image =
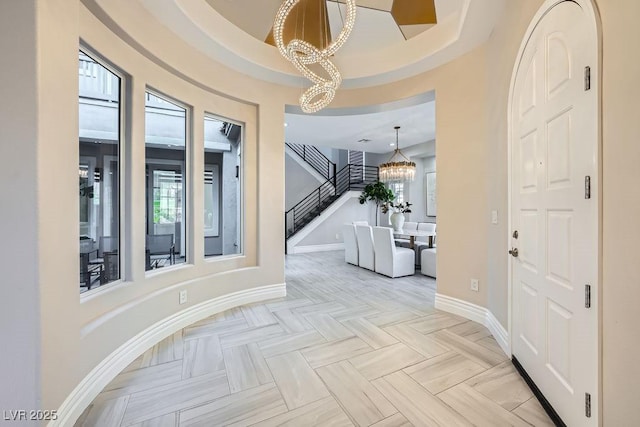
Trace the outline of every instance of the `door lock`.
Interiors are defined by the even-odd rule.
[[[515,230],[512,235],[512,236],[514,239],[518,239],[519,234],[518,231],[519,230]]]
[[[514,257],[517,258],[518,256],[518,248],[514,248],[508,251],[508,253]]]

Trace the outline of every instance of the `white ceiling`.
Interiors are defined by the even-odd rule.
[[[471,50],[486,41],[500,16],[507,0],[435,0],[439,23],[406,40],[397,35],[397,26],[393,25],[378,12],[359,7],[354,30],[346,45],[332,58],[343,77],[342,88],[369,87],[400,80],[426,71],[441,65]],[[143,4],[152,16],[186,42],[215,60],[252,77],[276,83],[299,87],[300,76],[296,69],[280,55],[276,48],[265,43],[262,34],[270,29],[275,11],[282,0],[129,0]],[[109,0],[97,0],[108,15],[111,7]],[[337,7],[334,3],[331,7],[331,14],[335,15]]]
[[[343,76],[341,89],[372,87],[404,79],[437,67],[470,51],[488,39],[508,0],[435,0],[438,23],[406,40],[386,12],[359,7],[354,30],[347,43],[332,59]],[[300,88],[302,78],[295,68],[281,56],[276,48],[263,42],[264,36],[270,31],[275,12],[283,0],[128,0],[140,4],[148,10],[151,16],[184,41],[211,58],[243,74],[267,81]],[[394,148],[390,144],[396,141],[393,126],[400,125],[400,148],[422,144],[435,139],[435,102],[432,97],[425,102],[390,106],[370,106],[368,111],[353,111],[325,109],[320,115],[298,115],[295,106],[287,106],[286,141],[386,154]],[[341,23],[338,4],[328,5],[334,33],[338,31]],[[105,14],[110,15],[114,6],[110,0],[96,0]],[[359,0],[358,5],[375,1],[388,3],[393,0]],[[367,143],[357,142],[363,139],[370,139]]]
[[[394,0],[358,0],[357,19],[353,30],[347,43],[341,50],[343,55],[356,54],[392,47],[405,41],[405,37],[390,12]],[[283,0],[206,0],[208,4],[230,22],[260,41],[264,41],[272,28],[274,17]],[[458,19],[466,0],[435,0],[438,22],[445,22]],[[336,36],[342,29],[346,12],[346,7],[343,0],[339,3],[332,0],[327,0],[327,6],[332,35]],[[409,38],[417,36],[421,32],[431,29],[431,25],[420,26],[416,25]]]
[[[365,113],[352,114],[348,111],[342,111],[343,116],[339,110],[333,110],[331,115],[309,115],[286,113],[285,118],[286,122],[285,135],[286,142],[379,153],[386,153],[392,151],[395,147],[396,136],[394,126],[401,126],[399,133],[399,145],[401,150],[417,144],[422,144],[435,139],[435,101],[431,100],[423,103],[380,111],[372,111]],[[369,139],[369,142],[358,142],[362,139]]]

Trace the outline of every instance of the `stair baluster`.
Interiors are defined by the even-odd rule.
[[[352,190],[362,190],[368,184],[376,182],[378,178],[378,167],[356,165],[348,164],[304,198],[292,208],[285,213],[285,239],[289,239],[314,219],[319,216],[336,200],[346,192]]]
[[[336,169],[336,164],[329,159],[319,150],[313,146],[309,146],[302,144],[286,143],[284,144],[300,157],[315,170],[325,179],[329,179],[335,177]]]

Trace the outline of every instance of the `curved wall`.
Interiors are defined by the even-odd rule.
[[[127,208],[124,232],[131,236],[127,249],[130,268],[125,272],[128,282],[83,299],[76,309],[62,315],[55,309],[43,327],[43,337],[61,332],[60,324],[69,323],[72,331],[79,331],[79,339],[68,340],[63,348],[43,347],[43,394],[55,407],[92,368],[138,332],[174,314],[184,307],[177,304],[178,289],[189,288],[190,305],[243,289],[283,282],[282,234],[283,176],[272,172],[283,169],[283,112],[285,103],[297,103],[298,90],[252,79],[215,62],[187,45],[158,23],[136,2],[87,0],[79,7],[78,34],[84,43],[130,76],[131,86],[128,91],[132,116],[129,121],[130,164],[125,166],[133,185],[125,200]],[[204,262],[200,245],[191,246],[194,264],[147,276],[143,270],[144,230],[138,219],[144,218],[144,111],[143,96],[146,85],[192,106],[194,150],[191,155],[195,167],[190,172],[190,177],[201,176],[202,117],[205,111],[239,120],[246,124],[246,255],[238,258]],[[487,61],[492,46],[504,40],[499,38],[439,68],[415,77],[375,88],[340,91],[333,106],[347,107],[385,103],[435,90],[437,99],[437,153],[439,164],[439,293],[487,308],[490,285],[487,280],[492,267],[485,255],[490,232],[487,223],[489,181],[483,184],[491,160],[489,154],[495,146],[489,130],[489,116],[495,97],[489,90],[495,70],[511,69],[514,58],[507,55],[498,64]],[[528,22],[522,10],[511,5],[502,21],[509,36],[524,31]],[[202,224],[201,205],[193,198],[191,224]],[[497,306],[505,311],[499,319],[506,326],[506,279],[503,288],[497,291],[504,298]],[[469,292],[468,282],[471,277],[480,279],[480,292]],[[55,297],[60,304],[74,299],[70,290]],[[194,227],[191,242],[201,242],[202,228]],[[48,361],[67,363],[65,381],[57,377],[61,364]],[[73,158],[58,166],[62,170],[73,170]],[[201,194],[200,183],[193,178],[192,194]],[[514,24],[511,19],[513,13],[525,17]],[[65,150],[76,150],[75,143],[66,142]],[[69,60],[73,46],[65,46]],[[75,270],[69,268],[69,283],[74,275]],[[70,251],[76,240],[67,239]],[[506,152],[502,171],[506,176]],[[78,84],[72,76],[67,84]],[[68,353],[79,355],[68,359]]]
[[[213,61],[186,45],[152,18],[137,2],[107,1],[108,12],[97,1],[71,2],[58,0],[38,3],[40,119],[38,201],[49,209],[39,211],[41,226],[38,245],[41,299],[40,321],[41,351],[40,372],[42,407],[57,408],[89,372],[136,334],[181,311],[177,296],[179,289],[189,289],[189,306],[234,292],[284,282],[283,254],[284,161],[283,142],[284,105],[297,103],[298,90],[252,79]],[[245,256],[204,262],[201,245],[191,243],[192,263],[150,276],[144,272],[144,92],[147,85],[192,107],[192,177],[201,176],[202,117],[205,111],[243,121],[246,127]],[[437,151],[439,168],[439,292],[487,307],[487,259],[483,256],[488,230],[482,213],[487,211],[486,188],[479,178],[485,176],[488,162],[487,86],[489,79],[486,45],[429,73],[376,88],[339,91],[334,107],[385,103],[433,90],[437,93]],[[125,135],[126,154],[123,165],[132,187],[124,194],[123,234],[128,237],[124,251],[126,283],[110,286],[78,301],[76,278],[77,224],[77,195],[74,190],[77,150],[77,124],[60,111],[77,112],[77,56],[78,40],[129,76],[126,106],[131,113]],[[202,203],[192,196],[190,220],[195,225],[189,242],[202,242]],[[481,292],[468,292],[469,277],[480,278]],[[192,179],[191,195],[201,194],[200,180]]]
[[[100,19],[81,2],[38,2],[38,48],[39,136],[37,141],[38,163],[39,230],[38,235],[40,307],[40,353],[39,372],[41,408],[57,408],[74,393],[94,392],[86,383],[81,391],[76,389],[85,377],[142,332],[156,326],[156,333],[170,335],[179,325],[167,321],[206,302],[241,293],[276,296],[284,294],[284,281],[283,213],[284,209],[284,103],[275,87],[231,73],[202,58],[185,46],[171,46],[172,38],[141,16],[125,11],[132,26],[148,35],[149,44],[143,36],[134,43],[105,16]],[[125,177],[122,198],[123,282],[104,286],[79,297],[77,281],[77,189],[77,107],[78,101],[77,50],[82,45],[126,75],[124,149],[122,167]],[[144,272],[145,220],[145,197],[144,94],[148,87],[188,105],[190,119],[188,128],[191,142],[187,155],[191,163],[187,173],[187,243],[191,257],[186,264],[150,272]],[[205,111],[244,123],[244,254],[205,260],[203,256],[203,187],[204,159],[203,140]],[[178,305],[178,292],[183,289],[188,290],[188,304]],[[156,49],[161,53],[157,58],[149,53]],[[165,331],[157,331],[157,324],[164,325]],[[200,317],[211,313],[199,309]],[[270,289],[274,291],[260,293],[259,289]]]
[[[284,104],[295,104],[300,91],[255,80],[237,73],[186,46],[133,2],[110,0],[108,15],[92,0],[24,0],[19,7],[2,3],[14,15],[2,14],[1,29],[13,38],[0,37],[3,56],[13,65],[0,68],[2,79],[13,83],[0,89],[13,102],[2,107],[3,131],[0,158],[3,175],[16,186],[2,186],[4,239],[0,267],[4,274],[0,297],[6,308],[0,314],[9,345],[0,356],[0,373],[15,387],[1,389],[0,401],[13,408],[58,408],[83,378],[114,350],[144,329],[179,312],[177,289],[189,288],[189,306],[237,291],[284,282],[282,214],[284,210]],[[438,292],[488,308],[507,327],[506,215],[507,211],[507,103],[510,78],[520,40],[542,0],[510,0],[497,28],[485,45],[437,69],[409,79],[375,88],[339,91],[333,107],[384,103],[436,90],[436,149],[438,160]],[[198,144],[204,110],[246,122],[247,143],[255,148],[246,166],[246,256],[205,263],[199,244],[191,247],[195,262],[160,275],[144,275],[144,92],[146,84],[193,107],[193,143]],[[635,80],[640,73],[640,62],[634,53],[640,34],[633,17],[640,14],[640,3],[634,0],[598,0],[603,32],[603,378],[604,424],[634,424],[633,399],[638,369],[635,307],[640,287],[635,286],[640,272],[635,244],[640,238],[637,218],[640,213],[640,187],[628,185],[640,179],[637,137],[640,125],[633,107],[640,96]],[[125,142],[131,162],[124,166],[133,186],[125,196],[124,234],[130,236],[125,251],[127,281],[80,300],[77,285],[77,100],[77,52],[79,39],[132,77],[128,105],[132,115]],[[201,224],[200,207],[193,198],[191,222]],[[195,167],[189,174],[196,177],[201,163],[197,148],[192,154]],[[480,278],[480,293],[469,291],[469,278]],[[490,225],[490,210],[498,209],[500,224]],[[203,232],[197,225],[189,241],[199,242]],[[201,192],[197,179],[193,181],[192,195]]]
[[[523,35],[543,0],[513,0],[506,3],[504,13],[488,41],[479,48],[436,69],[408,79],[372,88],[339,91],[333,107],[350,107],[384,103],[409,97],[432,90],[436,92],[436,151],[438,162],[438,293],[470,302],[489,309],[504,327],[508,328],[507,215],[507,108],[511,73]],[[640,349],[636,334],[635,304],[640,297],[640,287],[636,286],[640,271],[635,244],[640,238],[640,228],[636,219],[640,213],[640,187],[628,184],[640,180],[637,137],[640,131],[635,105],[640,95],[640,87],[635,83],[640,72],[640,61],[637,52],[640,29],[632,18],[640,13],[640,3],[635,0],[593,0],[601,16],[602,48],[603,138],[602,175],[603,189],[602,306],[602,422],[606,425],[631,425],[640,422],[638,413],[633,411],[633,398],[640,369],[634,358]],[[298,91],[251,81],[247,77],[225,79],[224,90],[239,98],[254,101],[261,94],[275,103],[297,104]],[[192,76],[198,81],[208,81],[207,70],[210,64],[196,54]],[[469,278],[480,278],[480,293],[469,291]],[[491,212],[498,209],[499,225],[490,224]],[[219,65],[221,75],[232,76],[232,72]],[[164,44],[170,39],[169,35],[158,39]],[[178,66],[181,61],[175,58],[172,66]],[[138,40],[144,39],[143,34],[136,34]]]

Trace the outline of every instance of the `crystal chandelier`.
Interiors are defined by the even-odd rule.
[[[380,181],[389,183],[390,182],[394,182],[413,181],[415,177],[416,166],[415,162],[410,161],[401,151],[398,144],[398,132],[401,126],[395,126],[396,134],[396,148],[392,156],[389,161],[379,166],[379,173]]]
[[[281,54],[294,65],[300,73],[314,84],[303,93],[300,98],[301,109],[306,113],[314,113],[326,107],[333,99],[338,88],[342,82],[342,78],[338,69],[329,59],[344,45],[354,26],[356,11],[356,0],[346,0],[346,15],[343,28],[337,38],[325,47],[321,49],[302,39],[294,38],[285,45],[284,38],[284,29],[287,18],[293,9],[302,0],[284,0],[278,11],[274,22],[273,33],[275,44]],[[328,77],[322,76],[311,70],[310,66],[318,65]]]

